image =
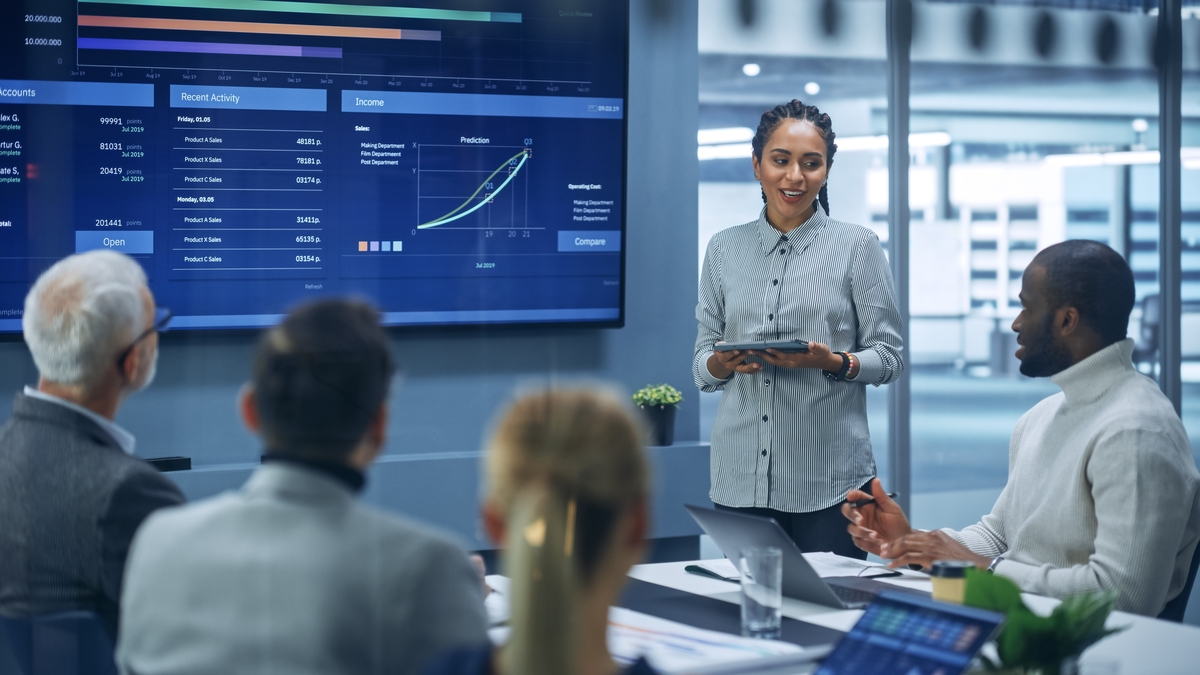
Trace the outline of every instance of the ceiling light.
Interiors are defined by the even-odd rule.
[[[1148,129],[1148,122],[1143,118],[1137,118],[1132,121],[1132,128],[1135,132],[1140,133],[1145,133]]]
[[[1158,151],[1128,151],[1126,152],[1112,152],[1104,154],[1105,163],[1111,165],[1155,164],[1160,162],[1160,156]]]
[[[945,132],[925,132],[909,134],[909,148],[938,147],[947,146],[951,144],[951,136]]]
[[[1076,153],[1074,154],[1048,155],[1044,157],[1044,161],[1050,166],[1067,167],[1094,166],[1100,166],[1104,164],[1104,155],[1100,153]]]
[[[811,81],[804,85],[804,90],[807,94],[811,96],[815,96],[820,93],[821,89],[820,85],[816,81]]]
[[[742,66],[742,71],[746,76],[753,77],[759,75],[761,71],[761,67],[756,63],[747,63]]]
[[[697,137],[698,143],[702,145],[711,144],[744,142],[752,139],[755,131],[747,127],[729,127],[726,128],[702,129],[698,131]]]
[[[885,134],[876,136],[840,137],[835,138],[839,151],[853,151],[884,150],[888,148],[888,138]],[[949,146],[952,141],[951,136],[945,132],[925,132],[909,134],[909,148],[921,148]]]
[[[752,153],[752,147],[750,143],[731,143],[733,144],[710,145],[704,145],[698,146],[698,151],[697,155],[699,160],[730,159],[748,159]]]
[[[852,151],[881,150],[888,148],[888,139],[886,135],[873,136],[841,137],[834,138],[839,152]]]

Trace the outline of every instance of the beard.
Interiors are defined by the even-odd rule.
[[[1051,313],[1039,327],[1030,333],[1022,335],[1025,354],[1019,369],[1020,373],[1028,377],[1049,377],[1061,372],[1072,365],[1072,358],[1070,352],[1055,340],[1052,329],[1055,314]]]

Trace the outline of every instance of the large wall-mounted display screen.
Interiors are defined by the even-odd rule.
[[[628,3],[611,0],[403,0],[306,1],[300,0],[14,0],[0,6],[0,332],[19,332],[23,300],[33,279],[56,260],[75,252],[107,247],[134,256],[145,266],[158,303],[174,310],[173,329],[239,328],[271,325],[290,305],[325,294],[358,294],[374,300],[391,326],[514,323],[622,323]]]

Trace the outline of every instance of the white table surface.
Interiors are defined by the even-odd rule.
[[[1081,660],[1082,675],[1088,675],[1089,667],[1117,663],[1118,669],[1113,675],[1200,675],[1200,628],[1115,611],[1108,620],[1109,628],[1126,627],[1124,631],[1105,639],[1085,652]],[[684,568],[695,561],[636,565],[628,576],[647,582],[736,604],[740,603],[740,590],[738,584],[687,573]],[[784,597],[782,608],[784,616],[847,632],[862,616],[862,610],[840,610]],[[1036,612],[1048,614],[1059,602],[1054,599],[1023,593],[1026,604]],[[903,579],[888,578],[878,581],[929,591],[929,581],[909,576]],[[1102,671],[1109,675],[1111,669]]]

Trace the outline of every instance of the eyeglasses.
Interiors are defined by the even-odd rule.
[[[119,354],[116,360],[117,365],[119,369],[123,369],[125,361],[140,342],[155,333],[162,333],[167,331],[169,327],[169,323],[173,316],[172,312],[169,308],[155,308],[154,322],[152,326],[144,331],[135,338],[128,347]]]

